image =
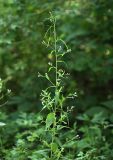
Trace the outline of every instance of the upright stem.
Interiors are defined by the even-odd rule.
[[[56,95],[57,89],[57,82],[58,76],[57,78],[58,66],[58,60],[57,51],[57,47],[56,42],[57,44],[56,40],[57,42],[56,31],[56,19],[54,19],[54,40],[55,54],[55,58],[56,66],[55,64],[56,72],[56,82],[55,93]],[[55,105],[55,113],[56,111],[56,103]]]
[[[54,30],[53,28],[54,36],[54,45],[55,59],[55,76],[56,74],[55,78],[55,82],[56,80],[55,85],[55,98],[56,96],[57,88],[57,84],[58,74],[57,76],[58,70],[58,62],[57,49],[57,43],[56,45],[57,41],[56,30],[56,20],[57,19],[53,18],[53,26]],[[54,142],[55,136],[55,130],[56,124],[55,122],[53,126],[52,137],[52,143],[51,144],[55,143]],[[55,102],[55,106],[54,113],[56,113],[56,109],[57,105]],[[51,159],[53,155],[52,149],[52,145],[51,147]]]

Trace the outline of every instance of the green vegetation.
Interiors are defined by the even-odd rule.
[[[64,1],[59,0],[55,1],[47,0],[33,0],[29,1],[25,0],[0,0],[0,7],[0,81],[0,160],[88,160],[113,160],[113,71],[113,47],[112,43],[113,27],[113,1],[100,0],[98,1],[82,0]]]

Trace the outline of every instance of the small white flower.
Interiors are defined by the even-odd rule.
[[[52,66],[52,63],[51,62],[47,63],[51,66]]]
[[[11,92],[11,90],[9,89],[7,91],[9,95]]]
[[[67,53],[71,52],[71,49],[69,49],[68,48]]]
[[[2,122],[0,122],[0,127],[7,125],[6,124]]]
[[[59,53],[62,49],[61,45],[58,50]]]

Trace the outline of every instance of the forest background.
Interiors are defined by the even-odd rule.
[[[0,136],[2,141],[0,147],[0,159],[13,160],[25,160],[29,159],[36,160],[40,155],[40,153],[36,151],[40,148],[37,143],[37,136],[41,131],[35,128],[35,123],[40,122],[40,117],[39,113],[42,108],[40,100],[40,92],[48,85],[47,81],[38,78],[38,72],[43,73],[47,71],[48,62],[52,61],[52,57],[49,53],[47,48],[42,44],[45,34],[50,24],[48,20],[50,10],[57,18],[57,33],[66,43],[71,49],[71,53],[67,54],[64,59],[67,65],[64,65],[65,70],[70,73],[69,80],[66,80],[66,91],[77,91],[77,98],[69,104],[75,106],[69,117],[70,121],[70,126],[75,128],[75,135],[78,135],[78,139],[72,141],[65,146],[69,152],[64,156],[68,159],[87,160],[113,160],[113,76],[113,1],[99,0],[56,0],[30,0],[32,1],[24,0],[0,0],[0,77],[3,81],[4,84],[1,92],[4,96],[1,98],[0,117],[0,121],[7,125],[0,127]],[[65,136],[70,138],[72,133],[66,131]],[[7,89],[11,89],[11,95],[7,94]]]

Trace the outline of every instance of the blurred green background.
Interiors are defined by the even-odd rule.
[[[40,93],[42,89],[46,88],[48,82],[38,79],[38,72],[44,73],[47,69],[48,63],[52,58],[42,43],[45,33],[49,26],[49,12],[52,11],[57,18],[57,33],[68,45],[73,51],[64,58],[68,67],[64,66],[66,71],[70,73],[69,81],[67,81],[67,89],[70,91],[77,91],[78,97],[74,102],[75,109],[70,116],[70,125],[73,126],[76,122],[77,127],[76,132],[81,138],[69,146],[72,150],[75,157],[85,156],[87,152],[91,152],[89,158],[83,158],[83,160],[97,160],[102,159],[109,160],[113,159],[113,111],[113,0],[56,0],[0,0],[0,76],[5,82],[7,88],[11,89],[12,95],[8,100],[7,104],[0,108],[0,121],[4,121],[7,125],[1,130],[0,134],[3,139],[3,146],[0,152],[0,158],[11,160],[27,160],[27,155],[21,153],[17,150],[18,146],[17,141],[24,138],[22,137],[26,130],[30,130],[30,128],[26,129],[26,126],[21,126],[20,121],[24,122],[26,119],[26,125],[33,124],[34,122],[34,118],[41,109],[40,97]],[[15,158],[13,152],[19,153],[22,157]],[[35,155],[35,149],[32,149],[32,154]],[[71,154],[66,156],[70,159]],[[3,102],[8,98],[4,97]],[[30,118],[32,122],[28,122]],[[68,137],[71,133],[67,133]],[[35,143],[33,140],[32,145]]]

